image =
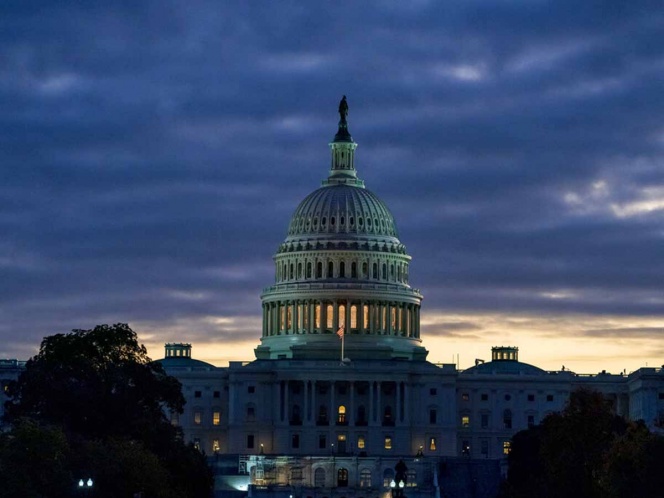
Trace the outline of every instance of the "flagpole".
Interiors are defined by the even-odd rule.
[[[344,330],[341,338],[342,342],[341,347],[341,362],[343,362],[344,357],[344,353],[345,335],[345,330]]]

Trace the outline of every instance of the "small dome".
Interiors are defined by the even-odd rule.
[[[343,184],[334,184],[317,189],[305,198],[296,209],[290,221],[288,235],[306,235],[347,233],[379,236],[398,237],[396,226],[392,215],[384,203],[374,194],[365,188]]]
[[[517,361],[502,361],[498,360],[476,365],[461,372],[462,375],[475,374],[496,374],[500,375],[504,374],[513,375],[546,375],[546,371],[529,364]]]

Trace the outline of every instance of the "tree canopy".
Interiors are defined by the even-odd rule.
[[[139,344],[136,333],[126,324],[98,325],[92,330],[75,330],[71,333],[54,335],[43,339],[38,354],[27,362],[26,368],[17,381],[9,385],[5,417],[13,426],[12,432],[5,437],[5,457],[13,447],[8,441],[42,432],[50,437],[59,434],[64,438],[61,456],[52,462],[58,461],[58,482],[54,481],[49,496],[59,496],[52,491],[63,482],[63,474],[74,480],[89,475],[95,481],[94,496],[105,497],[132,496],[137,490],[156,497],[203,497],[210,494],[212,478],[203,455],[191,446],[183,444],[181,431],[170,424],[165,412],[182,412],[185,401],[178,380],[165,374],[161,364],[151,361],[144,346]],[[63,496],[71,495],[70,487]]]
[[[571,394],[568,404],[562,412],[549,415],[539,425],[516,434],[512,440],[508,476],[503,495],[510,498],[522,498],[536,496],[542,498],[564,498],[572,496],[581,496],[585,498],[629,497],[633,496],[648,497],[661,496],[662,480],[655,471],[648,475],[644,470],[658,465],[664,455],[664,439],[650,433],[643,423],[630,422],[614,414],[608,401],[601,393],[585,389],[579,389]]]

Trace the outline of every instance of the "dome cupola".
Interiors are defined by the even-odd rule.
[[[355,170],[355,151],[357,147],[348,130],[348,105],[345,97],[340,101],[338,130],[330,144],[331,162],[328,178],[299,204],[291,218],[286,238],[275,255],[275,284],[265,289],[261,297],[263,305],[263,332],[260,346],[255,350],[258,359],[299,358],[314,359],[339,358],[339,339],[336,332],[343,328],[347,355],[350,360],[364,358],[395,358],[423,360],[427,353],[419,337],[419,314],[422,295],[408,284],[408,269],[411,258],[399,240],[395,221],[387,206],[373,193],[367,189]]]

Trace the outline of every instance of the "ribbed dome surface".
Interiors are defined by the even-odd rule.
[[[393,217],[386,206],[375,194],[364,188],[341,184],[322,187],[313,192],[304,199],[297,208],[291,219],[288,234],[293,235],[350,233],[398,237]]]

